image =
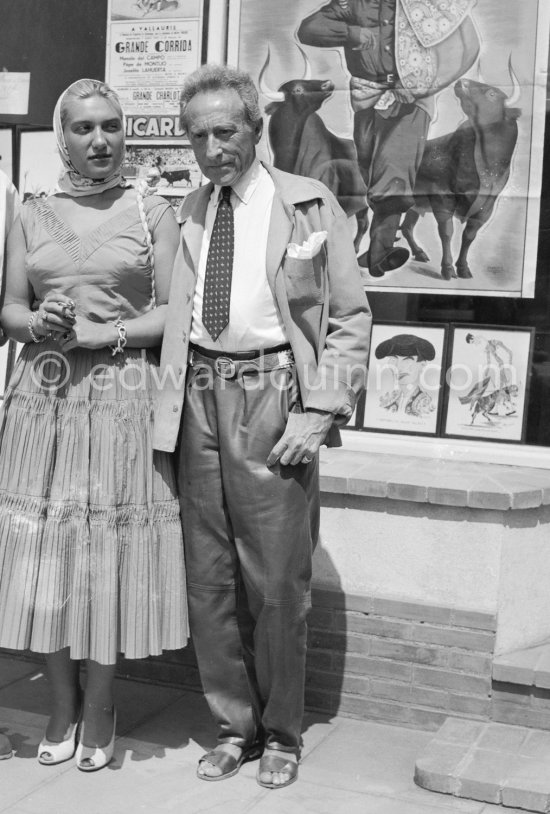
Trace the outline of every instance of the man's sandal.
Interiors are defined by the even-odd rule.
[[[288,786],[297,780],[298,774],[298,762],[290,761],[277,755],[270,755],[267,749],[261,758],[256,777],[258,784],[264,788],[273,789],[279,789]],[[283,773],[289,775],[289,779],[285,783],[262,782],[260,776],[264,773]]]
[[[210,775],[202,774],[197,770],[197,777],[202,780],[209,781],[218,781],[227,779],[237,774],[243,763],[256,759],[262,754],[262,748],[258,743],[243,749],[238,759],[222,750],[218,747],[203,755],[199,760],[199,767],[204,761],[213,766],[218,767],[221,771],[221,775]]]

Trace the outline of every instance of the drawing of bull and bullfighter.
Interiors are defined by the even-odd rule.
[[[474,347],[478,347],[485,357],[485,361],[480,377],[465,395],[459,397],[459,402],[463,405],[468,405],[470,412],[470,424],[473,425],[477,417],[482,416],[490,425],[496,421],[493,417],[504,416],[508,417],[516,414],[516,408],[515,401],[519,394],[519,389],[514,380],[516,371],[513,366],[513,354],[511,349],[498,338],[487,339],[481,335],[468,333],[465,338],[466,342]]]
[[[475,0],[333,0],[301,19],[295,33],[295,45],[308,60],[301,46],[341,50],[349,76],[349,97],[353,114],[353,131],[349,139],[336,134],[325,124],[322,108],[334,94],[335,84],[331,78],[319,76],[312,78],[309,64],[302,78],[289,77],[272,91],[267,82],[269,53],[260,72],[260,87],[268,102],[264,110],[269,117],[268,134],[274,166],[320,179],[333,191],[349,217],[356,216],[355,244],[359,263],[376,280],[414,260],[409,268],[421,272],[424,263],[439,262],[432,248],[424,249],[414,231],[420,216],[427,214],[436,224],[441,254],[439,280],[471,279],[477,270],[467,254],[480,229],[491,221],[498,200],[508,182],[518,139],[519,91],[511,60],[499,86],[481,82],[480,69],[481,40],[473,16]],[[428,138],[435,114],[438,94],[448,88],[459,104],[462,120],[437,137]],[[453,251],[454,220],[461,222],[460,249]]]

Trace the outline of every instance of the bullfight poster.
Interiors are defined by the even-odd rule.
[[[250,0],[230,0],[228,62],[249,71],[260,87],[265,126],[260,156],[284,170],[319,178],[333,191],[348,216],[365,285],[379,291],[513,297],[534,297],[545,112],[550,4],[545,0],[360,0],[278,0],[277,4]]]
[[[179,95],[184,78],[201,65],[204,13],[203,0],[109,0],[106,60],[106,81],[119,93],[126,116],[126,157],[123,173],[129,181],[143,181],[155,187],[176,207],[181,202],[181,198],[200,185],[202,179],[200,171],[179,124]]]

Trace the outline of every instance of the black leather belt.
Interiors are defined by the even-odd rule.
[[[231,352],[220,350],[204,348],[193,343],[189,343],[190,350],[195,351],[205,357],[215,359],[219,357],[223,357],[235,361],[250,360],[284,351],[290,351],[291,347],[289,343],[282,344],[269,348],[255,350],[235,352]]]
[[[278,368],[289,367],[294,364],[294,357],[289,344],[283,344],[270,348],[248,351],[237,352],[233,353],[208,349],[190,343],[188,364],[192,367],[206,366],[211,368],[222,378],[234,378],[243,372],[252,372],[269,371]]]

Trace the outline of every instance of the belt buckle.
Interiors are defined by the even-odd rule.
[[[214,367],[216,372],[220,377],[225,378],[231,378],[235,376],[236,370],[236,366],[234,361],[227,357],[220,356],[215,359],[214,363]]]
[[[294,360],[292,350],[286,349],[288,350],[278,351],[278,367],[287,367],[291,366]]]

